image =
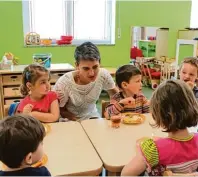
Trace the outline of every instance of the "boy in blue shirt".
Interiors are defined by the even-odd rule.
[[[30,166],[39,161],[43,156],[43,139],[45,135],[45,131],[43,125],[36,119],[30,116],[26,115],[20,115],[20,114],[5,118],[5,119],[1,120],[0,125],[0,160],[6,167],[5,171],[0,171],[0,176],[51,176],[50,172],[48,171],[46,167],[38,167],[36,168]]]

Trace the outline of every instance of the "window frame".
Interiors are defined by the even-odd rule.
[[[106,0],[108,9],[107,16],[107,24],[106,24],[108,27],[108,38],[103,40],[89,39],[73,39],[71,46],[72,45],[78,45],[86,41],[89,41],[95,44],[100,45],[115,45],[115,28],[116,4],[116,0]],[[63,22],[65,27],[65,34],[68,35],[73,35],[74,33],[74,25],[73,21],[74,17],[74,6],[75,0],[62,0],[64,4],[64,7],[65,21]],[[30,32],[32,32],[31,29],[33,29],[31,13],[32,13],[32,1],[35,1],[33,0],[22,0],[22,6],[23,24],[23,28],[24,38],[25,40],[25,35]],[[24,39],[24,43],[25,45],[25,41]],[[53,46],[55,45],[51,45],[49,46]]]
[[[194,23],[194,18],[192,18],[192,17],[194,13],[192,12],[197,11],[196,6],[197,4],[198,6],[198,1],[196,0],[191,0],[191,8],[190,21],[190,28],[198,28],[198,20],[195,26]],[[196,15],[198,16],[198,12]]]

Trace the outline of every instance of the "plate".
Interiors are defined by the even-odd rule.
[[[49,124],[45,124],[43,123],[44,128],[47,135],[51,130],[51,126]]]
[[[35,168],[38,167],[43,166],[47,163],[48,159],[47,155],[45,153],[41,160],[36,163],[32,165],[31,166]],[[7,168],[7,166],[6,165],[2,163],[2,170],[6,170]]]
[[[136,113],[122,113],[123,119],[122,118],[123,123],[128,124],[139,124],[144,122],[146,117],[142,114]]]

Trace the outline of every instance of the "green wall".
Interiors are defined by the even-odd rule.
[[[180,44],[179,51],[179,55],[178,64],[180,65],[184,58],[191,56],[193,56],[194,50],[194,45],[186,45],[182,44],[181,46]]]
[[[185,27],[189,26],[190,21],[190,17],[191,1],[161,1],[156,1],[118,1],[116,7],[116,33],[119,25],[121,28],[121,38],[118,39],[116,34],[116,43],[115,46],[100,46],[99,48],[101,52],[103,66],[116,66],[130,62],[129,61],[129,55],[131,39],[130,40],[131,36],[130,32],[131,26],[147,26],[168,27],[170,28],[169,43],[169,56],[174,58],[175,54],[175,50],[177,35],[177,30]],[[73,57],[73,53],[75,48],[74,46],[62,47],[25,48],[23,44],[23,37],[22,14],[22,3],[19,1],[0,1],[0,56],[4,54],[4,52],[11,52],[20,58],[20,64],[27,64],[32,62],[32,53],[38,53],[51,52],[53,56],[52,60],[54,64],[63,62],[74,63]]]

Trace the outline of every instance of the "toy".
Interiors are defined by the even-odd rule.
[[[139,43],[138,44],[141,51],[142,49],[143,56],[146,57],[155,57],[156,49],[156,45],[155,41],[151,40],[139,40]]]
[[[73,36],[68,36],[70,35],[66,36],[62,35],[60,38],[62,39],[56,41],[58,45],[61,45],[72,44]]]
[[[52,44],[52,40],[50,39],[42,39],[41,41],[41,45],[42,44],[47,46]]]
[[[168,79],[171,79],[172,76],[174,76],[175,69],[176,69],[174,64],[172,65],[171,63],[165,62],[161,65],[161,73],[160,82],[162,82]]]
[[[41,41],[40,39],[40,35],[34,32],[31,32],[27,34],[25,38],[25,41],[26,45],[40,45]]]
[[[130,49],[130,58],[132,59],[136,59],[138,57],[143,57],[142,51],[136,47],[134,47]]]
[[[52,54],[34,54],[33,57],[33,63],[36,63],[42,65],[47,68],[50,68],[51,64],[51,60]]]
[[[174,75],[175,69],[176,71],[175,63],[171,61],[174,61],[174,58],[169,58],[165,56],[161,56],[160,59],[161,60],[157,60],[153,57],[137,57],[136,62],[136,66],[141,70],[142,74],[142,82],[144,86],[149,86],[153,89],[156,89],[160,83],[168,79],[171,79]]]
[[[11,69],[11,66],[14,65],[18,65],[18,62],[19,58],[14,56],[11,52],[6,52],[8,53],[5,53],[3,57],[1,62],[0,63],[0,69]]]
[[[3,58],[3,62],[6,64],[12,62],[13,65],[18,65],[18,62],[19,58],[15,56],[10,52],[8,52],[4,54]]]
[[[140,58],[137,58],[137,68],[138,66],[142,73],[142,81],[144,86],[151,86],[152,89],[156,89],[160,82],[160,75],[161,77],[160,67],[158,68],[156,64],[156,61],[154,57],[144,57]]]

